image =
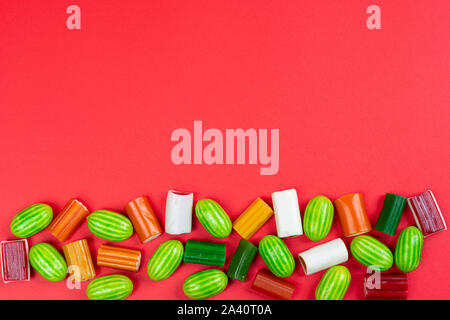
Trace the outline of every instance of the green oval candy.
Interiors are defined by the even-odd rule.
[[[384,271],[390,269],[393,264],[393,255],[389,248],[385,245],[376,239],[370,236],[365,235],[361,235],[356,237],[351,241],[350,248],[352,254],[356,260],[365,266],[370,268],[374,270]]]
[[[37,243],[30,248],[29,255],[29,260],[32,267],[44,278],[50,281],[54,282],[63,280],[67,274],[67,265],[65,260],[61,254],[51,245],[47,243]]]
[[[349,270],[344,266],[334,266],[327,270],[321,279],[316,289],[315,294],[316,300],[342,300],[346,293],[350,283],[351,279],[351,275]]]
[[[196,203],[195,210],[197,218],[204,227],[213,237],[221,239],[229,236],[231,232],[232,228],[232,223],[228,215],[218,203],[210,199],[201,199]]]
[[[161,244],[156,250],[151,257],[148,263],[147,267],[147,271],[150,279],[159,281],[168,278],[177,269],[181,262],[183,257],[184,249],[183,245],[180,241],[176,240],[168,240]]]
[[[46,204],[38,203],[31,206],[23,210],[16,215],[11,222],[10,227],[11,232],[17,237],[22,238],[26,238],[31,236],[46,228],[51,221],[53,217],[53,212],[51,207]]]
[[[311,199],[307,205],[304,216],[304,231],[306,236],[311,240],[316,241],[321,240],[327,236],[331,228],[333,220],[334,212],[334,208],[332,202],[325,196],[320,195]]]
[[[90,282],[87,287],[86,292],[87,295],[90,300],[121,300],[126,298],[132,293],[133,289],[133,284],[131,280],[127,277],[123,275],[110,275],[106,276],[102,276],[95,279]]]
[[[193,274],[186,278],[183,284],[183,291],[186,296],[192,299],[203,299],[211,297],[216,295],[223,291],[226,287],[228,283],[228,278],[226,274],[222,271],[217,269],[208,269]]]
[[[259,243],[259,252],[263,260],[267,266],[273,274],[279,277],[287,277],[291,276],[295,268],[295,261],[291,253],[283,241],[279,238],[273,235],[267,235],[262,238]]]
[[[404,229],[400,234],[397,241],[394,257],[396,266],[403,272],[407,273],[413,271],[419,266],[421,258],[424,238],[422,233],[416,226],[411,226]]]
[[[123,241],[129,238],[133,233],[133,227],[131,221],[127,217],[122,214],[106,210],[97,210],[89,215],[87,218],[87,222],[89,230],[96,236],[103,239],[115,242]]]

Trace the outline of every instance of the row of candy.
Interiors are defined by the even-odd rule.
[[[71,200],[49,226],[50,232],[61,241],[66,240],[87,215],[89,229],[95,236],[112,241],[122,241],[133,235],[133,225],[143,243],[160,235],[162,231],[158,221],[146,198],[141,197],[131,201],[125,208],[130,221],[124,215],[104,210],[98,210],[88,216],[88,210],[77,200]],[[272,209],[258,197],[232,224],[227,214],[216,202],[208,199],[198,200],[196,207],[196,214],[200,222],[211,235],[217,238],[225,238],[230,234],[232,226],[244,239],[250,238],[273,214]],[[273,193],[272,197],[274,206],[278,237],[288,237],[303,234],[296,191],[291,189]],[[370,231],[371,227],[365,211],[362,194],[349,194],[336,200],[335,204],[345,237]],[[306,274],[311,274],[344,262],[348,259],[347,250],[341,239],[337,239],[299,254],[299,259]],[[184,193],[169,191],[166,208],[166,232],[174,234],[191,232],[193,198],[192,193]],[[330,200],[322,195],[314,198],[308,203],[304,217],[305,234],[312,240],[322,240],[329,232],[333,218],[333,206]],[[354,257],[365,266],[386,270],[392,266],[392,252],[379,241],[369,236],[359,236],[353,240],[350,248]],[[274,236],[266,236],[260,244],[260,254],[274,275],[280,277],[287,277],[291,275],[294,267],[294,259],[282,240]],[[430,190],[408,200],[419,227],[426,231],[426,235],[445,229],[445,223]],[[38,204],[21,211],[12,221],[11,230],[16,236],[25,237],[35,234],[47,226],[52,218],[52,210],[48,205]],[[212,265],[224,266],[226,245],[188,240],[183,261]],[[414,270],[420,261],[422,245],[420,230],[408,232],[401,232],[411,236],[400,237],[396,249],[396,264],[403,271],[408,272]],[[394,235],[407,198],[387,193],[386,198],[375,229]],[[242,240],[230,264],[228,277],[245,281],[246,276],[245,265],[249,267],[257,249],[250,242]],[[83,266],[82,261],[88,260],[81,255],[76,256],[75,244],[84,242],[80,241],[63,246],[68,265],[77,267],[72,273],[78,272],[79,280],[87,280],[95,276],[92,265]],[[344,274],[340,277],[330,277],[335,281],[340,278],[346,279],[344,267],[335,267],[327,271],[315,292],[323,292],[336,286],[345,287],[339,284],[332,284],[325,275],[336,270]],[[107,246],[111,252],[103,260],[99,250],[97,265],[118,267],[117,251],[125,251],[129,249],[116,249],[115,253],[111,246]],[[39,272],[39,264],[32,259],[32,252],[39,252],[38,247],[45,248],[38,257],[52,251],[48,244],[37,244],[35,250],[30,250],[30,259],[33,267]],[[139,269],[140,252],[129,261],[120,262],[133,269],[118,268],[125,270]],[[54,260],[61,271],[63,266],[61,258],[53,254],[50,259],[42,258],[42,265],[50,265],[49,261]],[[257,279],[264,279],[264,273],[258,273],[252,288],[258,288]],[[233,275],[232,270],[240,270],[240,276]],[[86,248],[90,258],[86,242],[77,246]],[[220,253],[216,252],[211,247],[223,248]],[[170,249],[164,253],[173,260]],[[148,269],[150,278],[152,273],[150,260]],[[50,269],[49,273],[58,276],[58,272]],[[255,252],[250,260],[248,250]],[[186,295],[190,296],[189,290],[185,290]],[[213,257],[208,257],[208,253],[212,253]],[[375,247],[377,254],[372,254]],[[275,288],[282,286],[275,283]],[[288,282],[287,287],[293,288]]]

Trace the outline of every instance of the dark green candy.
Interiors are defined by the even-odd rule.
[[[189,239],[186,243],[185,248],[183,261],[186,262],[200,264],[215,266],[224,266],[225,262],[226,252],[226,248],[224,243],[218,243],[199,241]]]
[[[242,281],[246,281],[247,274],[251,264],[257,252],[258,248],[250,242],[244,239],[241,239],[237,248],[231,260],[227,273],[228,277]]]
[[[393,236],[395,235],[400,219],[406,203],[407,198],[398,195],[387,193],[384,201],[382,209],[380,213],[374,229],[383,233]]]

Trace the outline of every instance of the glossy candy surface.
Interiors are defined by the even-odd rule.
[[[392,267],[393,261],[393,255],[389,248],[381,242],[374,238],[370,236],[365,235],[361,235],[354,238],[350,245],[350,250],[354,258],[363,265],[372,269],[376,270],[383,271],[387,270]]]
[[[186,296],[192,299],[203,299],[211,297],[216,295],[223,291],[226,287],[228,283],[228,278],[226,274],[220,270],[216,269],[208,269],[193,274],[186,279],[183,284],[183,291]]]
[[[334,208],[332,202],[325,196],[320,195],[311,199],[307,205],[304,216],[303,223],[303,227],[305,235],[311,240],[316,241],[321,240],[327,236],[331,228],[333,220],[334,212]]]
[[[327,270],[321,279],[316,289],[315,295],[317,300],[342,300],[346,293],[349,286],[351,280],[351,276],[350,272],[346,267],[342,266],[334,266]]]
[[[295,266],[295,261],[291,253],[283,241],[279,238],[273,235],[268,235],[263,237],[259,243],[259,252],[263,260],[267,266],[273,274],[279,277],[289,277],[293,273]]]
[[[109,275],[96,278],[89,283],[86,290],[87,297],[91,300],[121,300],[126,298],[132,293],[133,289],[133,284],[131,280],[127,277],[123,275]]]
[[[94,212],[87,217],[87,221],[89,230],[96,236],[103,239],[115,242],[123,241],[129,238],[133,233],[133,228],[131,223],[129,219],[125,216],[121,214],[114,212],[106,210],[99,210]]]
[[[38,203],[31,206],[23,210],[16,215],[11,222],[10,227],[11,232],[17,237],[22,238],[26,238],[31,236],[39,232],[48,226],[51,221],[53,217],[53,210],[49,205],[45,204]]]
[[[419,266],[421,258],[424,239],[422,232],[418,228],[414,226],[410,226],[402,230],[397,240],[397,245],[396,243],[394,258],[396,266],[403,272],[407,273],[413,271]]]
[[[65,260],[61,254],[54,247],[47,243],[42,242],[34,245],[30,248],[29,255],[30,262],[32,267],[44,278],[50,281],[54,282],[63,280],[66,277],[68,268]]]
[[[157,281],[166,279],[172,275],[181,263],[183,257],[184,249],[183,245],[180,241],[176,240],[169,240],[162,243],[156,250],[151,257],[148,263],[147,268],[147,272],[150,278]]]
[[[195,208],[196,216],[205,229],[214,237],[219,239],[228,237],[230,235],[232,228],[232,224],[230,219],[228,215],[218,203],[210,199],[202,199],[197,202]]]

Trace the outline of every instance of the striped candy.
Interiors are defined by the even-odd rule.
[[[304,225],[304,231],[306,236],[311,240],[316,241],[321,240],[326,237],[330,230],[333,221],[334,209],[332,202],[325,196],[320,195],[311,199],[306,207],[303,221]]]
[[[67,274],[67,266],[66,262],[63,257],[54,247],[47,243],[37,243],[30,248],[29,255],[29,259],[32,267],[44,278],[50,281],[54,281],[54,282],[63,280]]]
[[[91,281],[87,287],[86,292],[87,295],[90,300],[121,300],[126,298],[132,293],[133,289],[133,284],[131,280],[127,277],[123,275],[109,275],[105,276],[99,277]]]
[[[385,245],[376,239],[370,236],[365,235],[361,235],[354,238],[350,245],[350,249],[352,254],[356,260],[365,266],[370,268],[374,270],[384,271],[390,269],[393,263],[393,255],[389,248]]]
[[[97,210],[91,214],[87,217],[87,221],[89,230],[96,236],[103,239],[115,242],[123,241],[129,238],[133,233],[133,228],[131,223],[129,219],[125,216],[121,214],[106,210]]]
[[[289,277],[293,273],[295,266],[295,262],[293,257],[291,253],[283,241],[279,238],[273,235],[268,235],[263,237],[259,243],[259,252],[263,260],[267,266],[273,274],[279,277]]]
[[[193,274],[186,279],[183,284],[183,291],[186,296],[192,299],[203,299],[211,297],[216,295],[223,291],[226,287],[228,282],[228,278],[226,274],[220,270],[216,269],[208,269]]]
[[[17,237],[22,238],[26,238],[31,236],[37,233],[45,228],[51,221],[53,217],[53,213],[52,209],[49,205],[45,204],[38,203],[31,206],[23,210],[16,215],[11,222],[10,227],[11,232]]]
[[[397,241],[394,257],[396,266],[402,271],[406,273],[415,270],[419,266],[421,258],[424,238],[422,233],[416,226],[411,226],[404,229],[400,234]]]
[[[346,293],[349,286],[351,280],[351,276],[350,272],[346,267],[342,266],[334,266],[327,270],[320,281],[316,289],[315,294],[316,300],[342,300]]]
[[[213,237],[218,238],[223,238],[228,237],[231,232],[232,228],[232,224],[230,218],[220,205],[216,202],[210,199],[203,199],[198,201],[195,207],[196,216],[200,222],[204,227]]]
[[[183,257],[184,250],[183,245],[180,241],[176,240],[168,240],[161,244],[156,250],[151,257],[148,263],[147,268],[147,272],[150,278],[150,279],[159,281],[167,278],[177,269],[181,262]]]

